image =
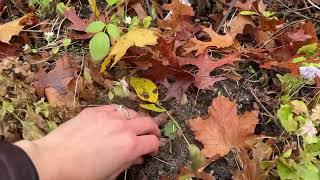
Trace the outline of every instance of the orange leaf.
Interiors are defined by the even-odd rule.
[[[209,158],[214,156],[218,154],[221,156],[227,155],[232,148],[243,148],[245,145],[245,141],[252,137],[257,123],[258,123],[258,112],[256,111],[247,112],[243,115],[237,116],[237,107],[236,103],[232,102],[225,97],[221,96],[213,100],[212,105],[208,109],[209,118],[205,120],[199,117],[195,119],[189,120],[190,126],[194,133],[196,139],[200,141],[204,146],[202,152]]]
[[[242,34],[244,29],[246,25],[250,25],[254,27],[255,27],[255,25],[252,20],[248,17],[243,16],[241,15],[237,15],[236,17],[232,19],[229,25],[230,28],[229,33],[232,38],[235,38],[237,34]]]
[[[206,48],[211,47],[223,48],[231,46],[233,44],[233,40],[232,36],[228,34],[224,35],[220,35],[215,32],[211,27],[207,28],[203,27],[203,31],[207,33],[208,33],[209,37],[210,37],[211,41],[207,42],[201,41],[195,38],[194,37],[191,41],[194,43],[194,47],[188,48],[185,50],[188,52],[192,52],[190,51],[195,50],[197,51],[196,55],[198,55],[203,52]]]
[[[181,3],[179,0],[173,0],[171,4],[164,4],[162,7],[163,9],[171,11],[172,15],[171,16],[168,20],[159,20],[158,23],[160,27],[168,27],[176,30],[180,30],[184,25],[188,25],[188,17],[194,16],[195,14],[192,7],[189,6]]]

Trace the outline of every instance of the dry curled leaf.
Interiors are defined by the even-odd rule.
[[[220,96],[213,100],[212,105],[208,108],[208,112],[209,116],[205,120],[199,117],[194,119],[189,120],[190,126],[195,135],[195,138],[199,141],[204,145],[202,152],[209,158],[214,156],[218,154],[221,156],[225,156],[230,152],[231,148],[243,148],[245,145],[245,141],[252,137],[257,123],[258,123],[258,111],[251,111],[239,116],[237,113],[237,107],[236,103],[232,102],[225,97]]]
[[[236,17],[232,19],[229,25],[230,29],[229,28],[229,33],[232,38],[234,38],[238,35],[236,34],[242,34],[244,29],[246,25],[250,25],[254,27],[255,27],[255,26],[252,20],[251,19],[251,18],[240,15],[237,15]]]

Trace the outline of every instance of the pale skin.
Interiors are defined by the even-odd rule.
[[[14,143],[24,149],[34,163],[41,180],[103,180],[107,179],[110,180],[114,179],[123,171],[133,165],[143,163],[142,155],[154,154],[158,151],[160,131],[151,117],[143,117],[134,111],[126,108],[125,110],[116,111],[116,105],[107,105],[99,107],[85,109],[79,115],[63,124],[46,136],[36,141],[21,141]]]

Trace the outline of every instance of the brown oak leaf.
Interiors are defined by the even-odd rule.
[[[19,53],[18,52],[18,50],[20,50],[13,45],[9,45],[11,44],[4,43],[0,41],[0,59],[3,58],[10,56],[15,56]]]
[[[70,29],[81,31],[86,31],[86,29],[89,24],[89,23],[79,17],[76,12],[74,8],[73,7],[71,8],[66,9],[63,11],[63,15],[70,21],[71,21],[72,25],[71,23]]]
[[[50,87],[54,88],[55,90],[61,94],[65,94],[65,89],[72,79],[76,78],[77,76],[77,72],[78,70],[70,65],[70,61],[71,57],[68,55],[64,55],[63,58],[59,59],[56,63],[56,64],[55,68],[47,73],[46,73],[45,69],[42,69],[36,73],[37,79],[37,81],[33,84],[35,88],[37,93],[40,97],[44,97],[45,89],[45,88]]]
[[[168,28],[168,27],[178,31],[184,27],[189,25],[189,18],[195,15],[195,12],[194,12],[192,7],[181,3],[179,0],[173,0],[172,3],[168,4],[165,4],[161,7],[165,10],[169,10],[171,14],[171,16],[166,16],[169,18],[166,20],[158,20],[158,23],[160,27]]]
[[[180,66],[191,64],[197,66],[199,69],[195,76],[195,80],[194,84],[200,89],[206,89],[210,86],[214,84],[216,82],[225,79],[222,77],[218,77],[210,76],[210,73],[215,69],[224,65],[228,64],[232,64],[239,59],[239,57],[240,53],[238,52],[232,53],[220,59],[213,59],[208,56],[208,52],[206,49],[203,54],[200,55],[196,58],[183,58],[179,59],[179,62]]]
[[[258,162],[254,160],[251,160],[248,155],[247,152],[244,151],[240,153],[240,161],[242,166],[242,170],[240,170],[236,171],[232,177],[233,180],[266,180],[267,178],[267,177],[263,170],[259,168],[261,167],[260,166]]]
[[[242,34],[244,29],[246,25],[250,25],[254,27],[255,27],[255,25],[251,19],[251,18],[246,17],[241,15],[237,15],[236,17],[232,19],[229,25],[230,29],[229,28],[229,33],[232,38],[235,38],[237,34]]]
[[[233,43],[233,39],[231,35],[229,34],[224,35],[220,35],[214,31],[211,27],[207,28],[203,27],[203,31],[207,33],[209,36],[211,40],[207,42],[201,41],[196,38],[192,38],[191,41],[193,42],[194,46],[185,50],[188,52],[192,52],[190,51],[196,50],[196,55],[198,55],[203,52],[206,49],[209,47],[223,48],[231,46]]]
[[[216,155],[224,156],[228,154],[232,148],[243,148],[245,145],[245,141],[252,137],[257,123],[258,123],[258,111],[251,111],[239,116],[237,113],[237,107],[236,103],[232,102],[224,96],[220,96],[213,100],[212,105],[208,109],[208,118],[205,120],[199,117],[194,119],[189,120],[190,126],[195,135],[195,138],[202,143],[204,147],[202,151],[204,155],[210,158]]]

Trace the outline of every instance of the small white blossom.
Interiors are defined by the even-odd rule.
[[[312,121],[308,121],[302,128],[302,134],[305,134],[309,137],[314,137],[317,133],[316,127],[315,129],[313,122],[312,124]]]
[[[26,51],[30,49],[30,46],[27,44],[26,43],[23,47],[23,50]]]
[[[307,79],[311,80],[318,76],[319,78],[320,76],[320,70],[319,68],[310,66],[311,67],[301,67],[299,68],[300,72],[300,75]]]
[[[131,24],[131,22],[132,18],[130,16],[126,16],[124,20],[124,23],[127,24]]]
[[[54,32],[44,32],[44,38],[48,41],[54,36]]]

